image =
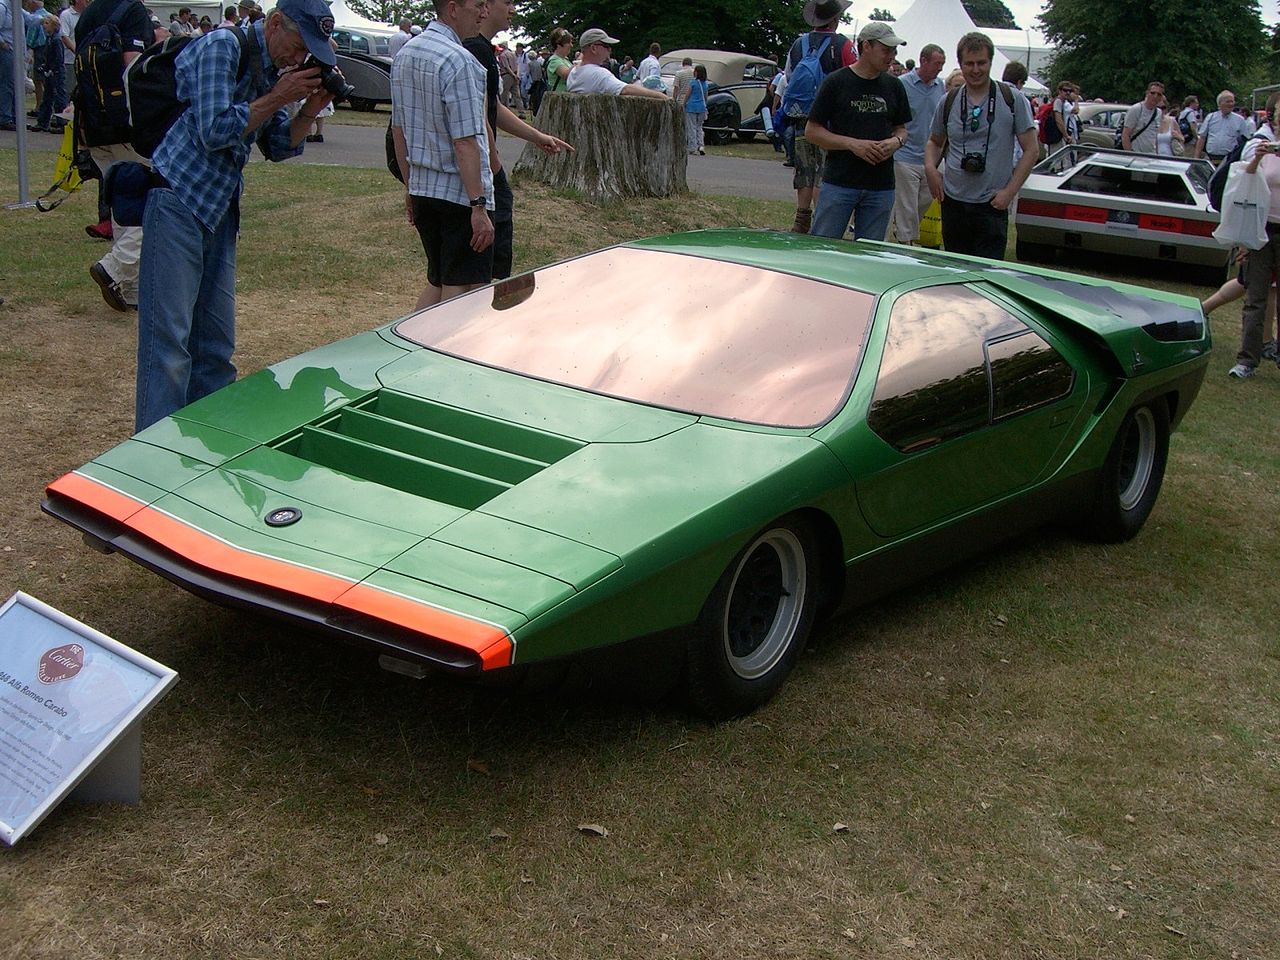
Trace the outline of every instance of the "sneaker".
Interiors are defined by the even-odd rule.
[[[322,134],[313,134],[305,136],[305,141],[309,143],[324,143],[324,138]]]
[[[1277,352],[1277,344],[1275,340],[1264,342],[1261,353],[1262,360],[1270,360],[1280,362],[1280,356]]]
[[[91,238],[108,241],[113,240],[113,229],[110,219],[105,219],[96,224],[90,224],[85,227],[85,231]]]
[[[1242,380],[1251,377],[1255,374],[1255,368],[1241,363],[1236,363],[1228,372],[1229,377]]]
[[[129,305],[123,295],[120,286],[100,263],[94,263],[89,269],[90,276],[100,287],[104,301],[113,309],[123,313],[129,311]]]

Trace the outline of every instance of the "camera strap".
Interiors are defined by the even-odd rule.
[[[996,84],[993,79],[989,84],[989,90],[987,106],[987,134],[984,146],[984,159],[988,153],[994,117],[996,89]],[[967,89],[962,96],[957,98],[961,103],[961,126],[962,138],[961,151],[962,155],[967,154],[967,136],[969,124],[967,114],[970,110]]]

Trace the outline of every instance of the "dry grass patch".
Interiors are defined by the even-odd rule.
[[[7,454],[0,493],[0,594],[22,588],[176,668],[182,679],[145,725],[144,803],[137,808],[64,806],[14,850],[0,850],[0,955],[18,957],[578,958],[939,957],[1268,958],[1280,940],[1280,868],[1274,855],[1280,774],[1280,655],[1274,614],[1280,374],[1228,383],[1237,314],[1219,311],[1219,348],[1201,399],[1173,441],[1168,479],[1150,525],[1134,543],[1102,549],[1049,531],[826,626],[778,699],[749,718],[709,728],[662,701],[628,699],[592,676],[543,696],[387,676],[364,655],[287,627],[208,605],[129,563],[87,551],[71,531],[37,513],[43,484],[129,434],[135,323],[108,310],[84,272],[97,249],[79,230],[92,217],[93,197],[82,193],[52,214],[0,212],[1,425]],[[394,318],[411,307],[423,278],[422,254],[400,215],[399,193],[381,171],[252,166],[239,260],[241,372]],[[525,182],[517,185],[517,266],[521,269],[628,237],[706,224],[787,225],[788,205],[691,197],[601,209]],[[658,283],[652,303],[611,305],[612,310],[663,308]],[[578,833],[582,822],[604,824],[607,838]],[[14,155],[0,151],[0,176],[11,176]]]

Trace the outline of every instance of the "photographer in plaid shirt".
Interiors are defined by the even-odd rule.
[[[232,360],[235,337],[235,259],[243,169],[255,140],[268,160],[279,161],[298,155],[317,114],[333,97],[322,86],[319,66],[297,69],[309,56],[330,68],[337,62],[329,40],[334,20],[323,0],[281,0],[270,15],[245,29],[248,54],[259,61],[238,78],[241,44],[234,31],[217,29],[189,44],[176,59],[177,95],[189,103],[152,154],[151,186],[146,197],[139,279],[139,333],[135,424],[139,430],[232,382],[236,373]],[[291,118],[286,107],[304,100],[298,115]]]

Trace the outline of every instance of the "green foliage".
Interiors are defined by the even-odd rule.
[[[895,17],[889,10],[876,7],[872,11],[867,18],[870,20],[888,22],[895,21]]]
[[[1082,83],[1085,97],[1130,102],[1138,100],[1150,80],[1164,81],[1170,103],[1178,103],[1185,94],[1198,94],[1203,102],[1211,105],[1218,91],[1229,88],[1246,98],[1263,60],[1267,43],[1256,0],[1170,0],[1160,5],[1141,0],[1049,0],[1040,18],[1044,34],[1058,49],[1050,72],[1053,83],[1065,78]]]
[[[425,26],[430,20],[434,19],[434,8],[431,0],[348,0],[347,6],[356,13],[376,21],[397,25],[401,18],[407,18],[413,23]]]
[[[803,5],[787,0],[709,0],[701,4],[672,5],[664,0],[639,0],[623,5],[602,3],[597,0],[523,0],[515,25],[540,45],[545,44],[552,29],[562,25],[577,36],[588,27],[599,26],[621,41],[613,54],[620,60],[628,54],[639,59],[647,55],[650,42],[658,42],[664,50],[684,48],[706,48],[745,52],[760,55],[784,55],[794,38],[807,28],[802,18]]]
[[[1015,19],[1014,15],[1002,0],[962,0],[963,5],[977,28],[1013,29],[1019,29]]]

